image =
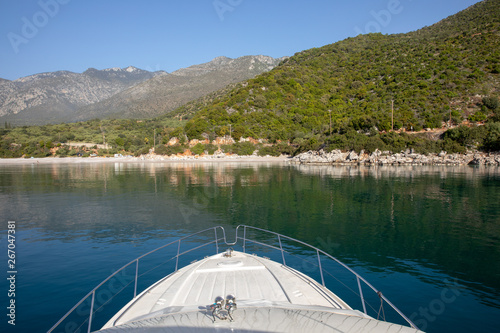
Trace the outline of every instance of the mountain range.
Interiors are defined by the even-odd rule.
[[[218,57],[207,63],[177,70],[167,75],[160,75],[129,88],[102,101],[85,106],[78,111],[77,120],[84,120],[92,118],[149,118],[165,114],[191,101],[235,83],[240,82],[272,69],[278,65],[284,58],[275,59],[271,57],[259,55],[261,56],[245,56],[235,59],[224,57]]]
[[[116,68],[101,70],[90,68],[81,74],[68,71],[61,71],[37,74],[25,77],[12,81],[4,80],[0,81],[0,119],[16,124],[37,124],[72,121],[79,108],[108,98],[134,85],[157,76],[166,75],[163,71],[153,73],[130,66],[124,69]]]
[[[61,71],[37,74],[11,81],[0,78],[0,121],[16,125],[29,125],[81,121],[96,118],[136,118],[153,117],[170,111],[192,100],[224,87],[229,84],[249,79],[278,65],[284,58],[275,59],[267,56],[246,56],[235,59],[218,57],[207,63],[184,68],[171,73],[160,71],[151,72],[131,66],[124,68],[112,68],[101,70],[91,68],[82,73],[76,73],[68,71]]]

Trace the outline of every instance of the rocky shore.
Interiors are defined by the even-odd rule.
[[[303,164],[322,164],[345,165],[359,164],[360,165],[487,165],[500,166],[500,153],[495,153],[469,152],[465,154],[449,154],[443,151],[438,154],[427,154],[429,155],[415,153],[409,149],[403,152],[397,153],[392,153],[388,151],[381,151],[377,149],[373,153],[369,154],[362,151],[359,154],[354,151],[346,152],[335,150],[328,152],[323,150],[317,151],[310,151],[297,155],[290,160],[293,162]]]

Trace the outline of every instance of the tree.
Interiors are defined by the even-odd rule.
[[[119,146],[121,147],[124,146],[125,142],[123,138],[119,137],[115,139],[115,143]]]
[[[265,108],[267,103],[267,102],[266,98],[262,95],[259,95],[255,97],[255,99],[254,103],[257,108]]]
[[[494,151],[500,151],[500,123],[496,121],[496,123],[487,124],[487,135],[484,141],[484,146],[487,150]]]
[[[201,134],[206,132],[208,128],[208,125],[205,119],[198,118],[197,119],[189,121],[184,128],[185,132],[189,139],[202,139],[202,135]]]
[[[486,106],[486,107],[494,112],[495,112],[498,110],[500,103],[498,97],[484,97],[482,101],[484,106]]]
[[[245,127],[241,125],[237,125],[232,132],[232,136],[235,140],[239,140],[241,137],[245,135]]]

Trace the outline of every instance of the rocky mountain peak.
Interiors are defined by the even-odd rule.
[[[273,68],[279,64],[281,60],[266,56],[259,55],[257,56],[244,56],[234,59],[228,57],[222,56],[217,57],[207,63],[195,65],[172,72],[171,74],[179,76],[200,76],[212,72],[224,70],[241,71],[239,72],[250,71],[255,72],[256,75]]]
[[[124,69],[124,70],[128,72],[132,72],[139,71],[139,69],[133,66],[129,66]]]

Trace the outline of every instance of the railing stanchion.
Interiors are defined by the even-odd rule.
[[[322,283],[323,287],[325,287],[325,283],[322,269],[321,260],[318,248],[317,250],[317,254],[319,267],[321,278]]]
[[[134,299],[137,295],[137,291],[138,279],[138,273],[139,259],[136,259],[136,269],[135,276],[134,293]]]
[[[91,331],[92,320],[93,312],[95,297],[95,289],[92,294],[92,298],[90,312],[89,316],[88,333],[92,332]]]
[[[246,248],[245,250],[246,244],[246,226],[244,226],[243,239],[243,253],[246,253]]]
[[[283,265],[287,266],[286,265],[285,259],[284,255],[284,252],[282,246],[280,234],[278,234],[278,238],[281,252],[282,255]]]
[[[361,285],[359,276],[356,276],[359,290],[361,299],[362,301],[363,310],[366,315],[367,313],[365,302]]]
[[[178,242],[178,246],[176,258],[176,262],[175,271],[179,270],[178,269],[178,263],[179,259],[180,247],[181,241],[179,238]]]
[[[217,230],[218,229],[214,228],[215,238],[216,250],[216,254],[220,253],[219,252],[218,239],[217,234]]]

